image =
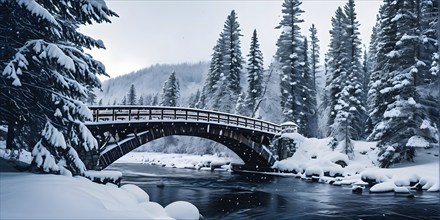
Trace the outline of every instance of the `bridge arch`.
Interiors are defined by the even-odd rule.
[[[90,170],[97,167],[102,168],[106,167],[129,152],[149,142],[163,137],[175,135],[200,137],[220,143],[230,149],[240,157],[245,163],[245,167],[249,169],[258,170],[271,167],[275,161],[275,159],[266,147],[277,132],[281,129],[278,125],[251,118],[224,113],[203,110],[167,107],[123,106],[115,107],[91,107],[94,117],[94,122],[87,123],[87,127],[97,138],[101,146],[98,156],[82,158]],[[110,137],[119,137],[115,143],[108,144]]]

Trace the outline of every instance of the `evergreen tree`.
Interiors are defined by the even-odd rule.
[[[329,52],[329,73],[327,76],[329,96],[328,102],[331,113],[329,117],[329,122],[330,134],[339,144],[345,153],[351,158],[354,156],[353,151],[352,139],[359,140],[363,136],[364,128],[363,124],[366,118],[365,107],[365,103],[364,76],[363,67],[361,61],[361,52],[359,34],[354,1],[349,0],[344,9],[338,8],[335,17],[332,18],[331,42]]]
[[[117,105],[116,98],[113,102],[113,105]]]
[[[238,96],[241,91],[240,81],[240,77],[242,69],[242,59],[240,41],[240,28],[235,11],[236,10],[232,10],[225,23],[223,31],[222,38],[224,42],[223,66],[225,78],[228,82],[228,88],[232,93],[234,95]]]
[[[210,64],[209,72],[203,89],[203,94],[204,94],[210,97],[216,92],[217,88],[217,84],[219,81],[222,74],[223,66],[222,62],[223,54],[223,42],[221,34],[220,37],[217,42],[217,43],[213,49],[213,52]]]
[[[178,99],[180,95],[180,88],[178,79],[176,77],[176,73],[173,71],[168,79],[164,84],[161,96],[162,96],[160,104],[162,106],[177,106],[178,102]]]
[[[103,102],[101,98],[98,103],[98,106],[102,106],[103,104]]]
[[[127,105],[127,100],[126,96],[124,96],[121,102],[121,105]]]
[[[299,125],[301,134],[305,129],[304,122],[300,120],[303,113],[303,109],[301,93],[301,88],[297,85],[302,85],[303,68],[302,64],[301,55],[303,52],[303,43],[299,25],[304,21],[298,17],[305,11],[299,9],[302,3],[298,0],[285,0],[282,5],[282,9],[283,17],[277,29],[281,29],[282,32],[277,42],[277,48],[276,56],[281,66],[282,73],[280,78],[281,80],[280,86],[281,92],[281,105],[286,121],[294,121]]]
[[[237,102],[235,108],[235,114],[242,115],[246,116],[249,115],[249,106],[247,106],[245,102],[246,98],[246,95],[243,91],[239,96],[237,100]]]
[[[210,97],[206,106],[207,108],[226,112],[234,111],[234,107],[236,103],[237,98],[241,91],[240,80],[242,65],[242,60],[240,42],[239,38],[241,35],[239,25],[235,11],[233,10],[228,16],[221,34],[213,53],[209,72],[203,92],[203,97]]]
[[[338,100],[343,89],[342,83],[344,83],[347,74],[346,70],[348,64],[346,63],[347,53],[344,48],[346,44],[345,41],[345,34],[344,25],[345,15],[340,7],[336,11],[335,15],[332,19],[332,28],[330,31],[330,36],[331,36],[328,54],[326,81],[326,102],[328,106],[329,110],[328,123],[328,127],[331,128],[336,116],[337,111],[336,107],[338,104]],[[328,135],[331,135],[332,132],[330,128]]]
[[[259,47],[258,39],[256,30],[254,30],[253,35],[251,40],[250,51],[248,55],[248,68],[247,66],[248,74],[248,87],[246,96],[244,101],[245,107],[249,109],[248,111],[245,111],[244,115],[250,116],[255,111],[257,101],[261,98],[263,91],[263,73],[264,69],[263,64],[263,55]]]
[[[430,81],[429,70],[425,65],[427,55],[423,55],[430,52],[420,50],[429,48],[421,46],[426,40],[419,41],[426,31],[420,24],[424,22],[422,16],[418,16],[422,1],[404,0],[395,2],[386,0],[381,9],[380,31],[377,38],[378,42],[376,65],[375,70],[378,78],[370,90],[376,91],[371,103],[373,108],[372,112],[379,117],[378,123],[374,125],[374,129],[369,138],[373,140],[378,140],[379,154],[379,162],[382,167],[386,167],[403,159],[414,160],[416,147],[430,147],[439,145],[439,138],[438,129],[435,120],[427,110],[430,105],[426,105],[427,98],[417,90],[419,86],[423,87]]]
[[[206,107],[206,101],[205,101],[206,99],[205,95],[202,91],[200,97],[198,101],[195,105],[195,108],[201,109],[205,109]]]
[[[84,164],[78,156],[98,151],[97,142],[86,127],[83,122],[92,119],[89,111],[82,101],[87,97],[88,88],[101,87],[97,75],[106,75],[103,64],[84,52],[84,48],[104,48],[102,41],[94,39],[79,32],[79,26],[94,23],[110,22],[109,17],[117,15],[106,7],[104,1],[54,1],[50,0],[32,1],[9,0],[0,2],[1,20],[0,30],[1,46],[0,59],[2,74],[0,78],[0,121],[8,124],[7,147],[12,148],[22,147],[32,151],[32,165],[42,172],[61,173],[68,173],[67,169],[74,175],[83,175],[86,169]]]
[[[159,93],[156,93],[153,97],[151,102],[151,106],[159,106]]]
[[[196,107],[200,99],[201,94],[200,90],[196,90],[198,91],[195,94],[191,95],[191,96],[189,100],[189,104],[188,102],[190,108],[198,108]]]
[[[351,138],[357,140],[361,139],[364,135],[365,122],[367,118],[366,107],[366,97],[367,91],[364,85],[365,81],[365,75],[362,64],[362,56],[361,41],[359,37],[360,34],[359,29],[359,24],[357,20],[357,14],[355,11],[355,5],[354,0],[349,0],[347,4],[344,7],[344,12],[346,15],[345,27],[347,35],[347,43],[348,67],[347,71],[348,75],[348,91],[350,95],[349,101],[351,117],[351,126],[353,130],[349,133]]]
[[[313,23],[309,30],[310,32],[311,45],[310,50],[310,55],[311,57],[310,62],[313,80],[313,90],[316,91],[317,91],[316,84],[316,75],[319,67],[320,51],[319,53],[320,48],[319,44],[319,40],[317,36],[317,30],[314,24]]]
[[[138,105],[144,105],[144,99],[142,95],[139,97],[138,103],[137,101]]]
[[[366,122],[366,133],[371,134],[374,127],[379,121],[380,117],[380,113],[375,107],[377,104],[377,97],[379,92],[377,87],[380,82],[380,70],[376,68],[376,57],[378,54],[377,47],[378,49],[378,33],[380,29],[380,18],[381,17],[377,16],[377,20],[375,26],[373,27],[368,54],[367,65],[367,70],[369,75],[368,90],[367,96],[368,114],[368,118]]]
[[[129,105],[136,105],[137,101],[136,93],[135,88],[133,83],[130,87],[127,97],[128,98],[127,103]]]
[[[317,107],[316,98],[316,91],[314,88],[314,82],[315,80],[312,72],[310,63],[309,58],[308,42],[307,38],[304,38],[304,42],[302,58],[303,71],[302,78],[302,84],[298,85],[302,88],[301,93],[303,109],[303,114],[301,115],[303,123],[304,128],[304,135],[310,137],[317,137],[317,118],[316,111]]]

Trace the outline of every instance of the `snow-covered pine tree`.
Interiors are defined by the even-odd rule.
[[[427,113],[424,96],[419,93],[417,89],[418,84],[423,84],[427,75],[424,63],[420,58],[420,35],[424,30],[419,26],[420,22],[419,17],[416,16],[420,1],[404,0],[395,2],[386,0],[381,9],[382,14],[381,21],[381,30],[378,34],[378,49],[376,67],[380,80],[376,81],[374,89],[379,92],[373,101],[374,111],[383,116],[375,126],[373,132],[369,138],[373,140],[378,140],[379,154],[379,162],[382,167],[386,167],[403,159],[413,161],[417,147],[431,147],[439,145],[439,136],[437,126],[431,115]]]
[[[233,113],[240,115],[248,116],[250,113],[249,105],[248,107],[246,104],[246,98],[247,98],[245,93],[243,91],[239,96],[237,100],[235,108],[235,112]]]
[[[205,106],[209,109],[217,110],[225,112],[234,112],[237,99],[241,91],[240,80],[242,65],[242,61],[240,41],[240,30],[235,11],[233,10],[228,16],[221,34],[216,46],[215,46],[211,61],[210,70],[203,91],[203,97],[210,97]]]
[[[195,108],[201,109],[205,109],[206,107],[206,98],[204,93],[202,91],[200,94],[200,97],[197,103],[195,104]]]
[[[161,96],[161,99],[160,106],[177,106],[178,104],[178,100],[180,96],[180,88],[178,79],[176,77],[176,73],[173,71],[170,75],[170,76],[164,84]]]
[[[198,89],[196,93],[192,94],[189,100],[188,105],[191,108],[196,108],[197,103],[199,102],[201,93],[199,89]]]
[[[357,20],[357,14],[355,11],[355,4],[354,0],[349,0],[347,4],[344,7],[344,12],[346,16],[345,24],[345,28],[347,40],[346,39],[347,46],[346,46],[348,58],[347,62],[349,63],[347,71],[347,78],[349,86],[348,91],[350,95],[349,101],[351,118],[351,127],[350,138],[358,140],[364,137],[365,126],[365,122],[367,118],[366,107],[366,89],[364,86],[365,75],[363,70],[362,61],[362,52],[359,28],[359,23]]]
[[[332,28],[330,31],[331,38],[330,41],[329,50],[327,54],[328,60],[326,66],[327,71],[326,78],[326,103],[329,110],[328,123],[329,129],[333,124],[336,117],[337,109],[334,108],[338,105],[338,100],[342,91],[343,83],[345,83],[347,72],[347,53],[344,47],[346,46],[345,39],[344,20],[346,19],[344,14],[342,8],[339,7],[336,11],[335,15],[332,19]],[[331,135],[332,131],[330,129],[328,135]]]
[[[367,96],[368,113],[368,117],[366,123],[366,134],[371,134],[375,126],[379,121],[381,117],[380,113],[377,108],[376,109],[379,100],[377,98],[379,94],[379,86],[381,82],[380,79],[380,69],[377,69],[377,62],[379,58],[377,56],[381,54],[378,54],[378,34],[381,29],[380,26],[380,18],[381,17],[377,16],[377,20],[375,25],[372,30],[372,33],[370,39],[370,43],[368,53],[367,67],[369,74],[369,80]],[[383,14],[380,12],[383,10],[382,7],[379,10],[379,14]]]
[[[250,51],[248,55],[248,68],[247,66],[248,74],[248,87],[246,97],[244,102],[246,106],[249,110],[246,115],[251,116],[256,110],[256,105],[257,101],[261,98],[263,91],[263,73],[264,69],[263,64],[263,55],[260,49],[260,45],[259,44],[256,30],[254,30],[251,40]]]
[[[205,96],[212,97],[213,95],[217,90],[217,84],[219,81],[222,74],[223,69],[223,65],[222,61],[223,57],[223,42],[221,34],[216,44],[213,49],[213,53],[211,57],[210,67],[209,70],[208,75],[206,79],[204,87],[202,92]],[[212,103],[209,104],[212,105]]]
[[[235,11],[236,10],[232,10],[225,23],[223,31],[222,38],[224,42],[223,66],[225,76],[228,83],[228,87],[233,96],[237,97],[241,93],[240,78],[242,70],[242,64],[243,62],[241,52],[240,40],[240,36],[242,36],[240,32],[240,28]]]
[[[141,94],[137,103],[139,105],[144,105],[144,99],[142,95]]]
[[[98,150],[97,142],[83,122],[92,119],[92,115],[81,99],[87,98],[87,88],[93,88],[101,86],[96,75],[106,75],[103,64],[84,52],[84,48],[104,48],[103,42],[82,34],[78,30],[79,26],[94,23],[110,22],[109,18],[116,15],[113,11],[109,10],[103,1],[79,1],[67,0],[63,1],[43,0],[36,1],[0,0],[1,17],[0,34],[1,62],[2,76],[0,80],[1,94],[0,121],[8,123],[8,146],[16,145],[20,139],[28,149],[32,151],[32,165],[42,172],[59,173],[66,173],[70,172],[75,175],[83,175],[86,168],[78,155],[92,154]],[[24,132],[13,134],[20,130]]]
[[[302,119],[304,126],[304,135],[308,137],[317,137],[317,117],[316,112],[317,108],[316,97],[316,91],[314,88],[314,77],[312,71],[309,57],[308,42],[306,36],[304,39],[304,43],[302,57],[303,72],[302,77],[302,83],[298,86],[302,87],[301,94],[303,104],[303,112]]]
[[[137,104],[137,100],[135,87],[134,84],[131,84],[129,91],[127,95],[127,104],[130,105],[135,105]]]
[[[283,16],[280,24],[276,28],[282,31],[277,43],[277,49],[276,56],[279,63],[280,63],[282,72],[280,85],[281,93],[281,105],[286,121],[295,121],[300,127],[300,132],[304,134],[304,124],[301,120],[301,114],[303,110],[301,92],[301,88],[297,85],[302,85],[302,76],[301,55],[303,52],[303,38],[300,33],[300,29],[299,25],[304,21],[300,17],[304,11],[300,9],[302,3],[298,0],[285,0],[282,5],[282,10]]]
[[[364,129],[364,122],[366,119],[365,103],[364,76],[361,58],[362,52],[358,29],[359,25],[356,18],[355,5],[353,0],[349,0],[344,9],[338,8],[335,16],[332,20],[331,40],[329,52],[329,70],[328,81],[329,101],[331,114],[329,120],[330,135],[337,140],[345,153],[351,158],[354,156],[353,151],[352,139],[358,140],[363,137]]]
[[[152,97],[151,104],[149,105],[154,106],[159,106],[159,93],[157,93]]]
[[[311,39],[310,46],[310,62],[313,80],[313,87],[314,91],[317,91],[316,84],[316,75],[318,71],[319,66],[320,54],[319,49],[320,51],[319,40],[317,36],[317,30],[314,24],[313,23],[309,30],[310,32],[310,41]]]
[[[121,101],[121,105],[127,105],[127,98],[128,97],[124,96]]]

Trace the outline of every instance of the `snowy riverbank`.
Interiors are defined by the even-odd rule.
[[[298,134],[285,134],[297,142],[297,148],[295,154],[289,158],[278,162],[273,166],[282,171],[295,173],[294,176],[309,180],[313,177],[315,180],[336,185],[352,185],[350,184],[364,185],[370,182],[370,186],[377,183],[377,186],[370,189],[370,192],[381,192],[394,191],[396,187],[402,186],[407,187],[414,184],[419,183],[420,187],[428,191],[435,192],[439,191],[439,148],[426,149],[422,148],[416,149],[416,155],[414,162],[404,161],[389,168],[379,168],[374,164],[377,160],[376,143],[372,142],[354,141],[354,156],[350,161],[347,155],[343,154],[343,150],[337,147],[333,150],[327,145],[331,139],[325,139],[305,138]]]
[[[115,162],[116,163],[137,163],[153,165],[158,165],[168,167],[178,168],[199,169],[204,169],[212,167],[225,167],[222,169],[227,169],[227,165],[231,163],[244,164],[242,160],[234,158],[229,157],[225,157],[217,155],[201,155],[179,154],[170,154],[151,152],[130,152]]]
[[[375,165],[376,157],[376,143],[372,142],[354,141],[354,158],[351,160],[337,148],[333,151],[327,145],[330,141],[330,139],[305,138],[297,134],[291,135],[297,142],[297,149],[294,155],[289,158],[275,163],[274,167],[285,173],[268,173],[272,175],[299,177],[306,180],[311,180],[313,175],[319,182],[337,185],[349,185],[354,184],[365,185],[369,182],[378,185],[369,192],[379,192],[392,191],[399,186],[403,186],[408,188],[415,183],[420,183],[420,187],[427,191],[434,192],[439,191],[439,154],[438,149],[418,149],[416,158],[414,162],[403,162],[387,169],[379,168]],[[224,157],[220,157],[216,155],[202,155],[172,154],[141,152],[130,152],[115,163],[136,163],[165,166],[165,167],[199,169],[205,169],[210,170],[209,165],[216,167],[232,163],[243,163],[243,162],[232,158]],[[217,169],[224,170],[229,166],[223,166],[224,169]],[[339,164],[343,163],[344,167]]]
[[[45,174],[36,174],[25,172],[18,172],[8,161],[1,158],[9,158],[12,153],[5,150],[5,141],[0,141],[0,193],[0,219],[161,219],[199,219],[199,211],[195,206],[187,202],[181,201],[174,202],[164,207],[157,203],[149,200],[149,195],[141,189],[135,185],[129,184],[122,185],[121,188],[109,183],[105,185],[95,183],[86,178],[77,176],[73,177],[69,176]],[[114,175],[121,176],[120,172],[110,171],[97,172],[89,170],[88,175],[94,177],[100,177],[103,175],[109,178]],[[18,159],[24,163],[30,163],[31,158],[29,152],[23,151],[19,153],[17,151]]]
[[[189,203],[180,201],[172,203],[164,208],[157,203],[149,201],[149,195],[135,185],[128,184],[124,185],[119,188],[116,185],[110,184],[105,185],[94,183],[87,179],[82,177],[70,177],[59,175],[44,175],[15,172],[0,172],[0,219],[161,219],[199,219],[199,213],[196,207]]]

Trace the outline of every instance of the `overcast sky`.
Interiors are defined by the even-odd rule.
[[[191,1],[183,0],[106,0],[108,7],[117,13],[121,17],[112,19],[112,24],[97,24],[81,27],[80,31],[93,37],[104,41],[107,49],[89,51],[94,57],[104,63],[108,74],[112,77],[124,74],[159,63],[172,63],[209,61],[214,46],[223,28],[224,23],[231,10],[236,10],[242,34],[241,42],[243,56],[247,55],[253,30],[257,29],[258,35],[266,66],[270,63],[276,50],[275,44],[281,30],[275,29],[281,19],[281,10],[282,0],[229,0],[195,0]],[[311,36],[308,30],[312,23],[317,27],[322,55],[327,51],[330,37],[331,19],[337,8],[346,4],[347,0],[304,0],[301,8],[305,11],[302,16],[305,22],[301,26],[303,34]],[[368,44],[371,30],[375,23],[376,17],[381,0],[355,0],[360,26],[361,37],[364,44]]]

